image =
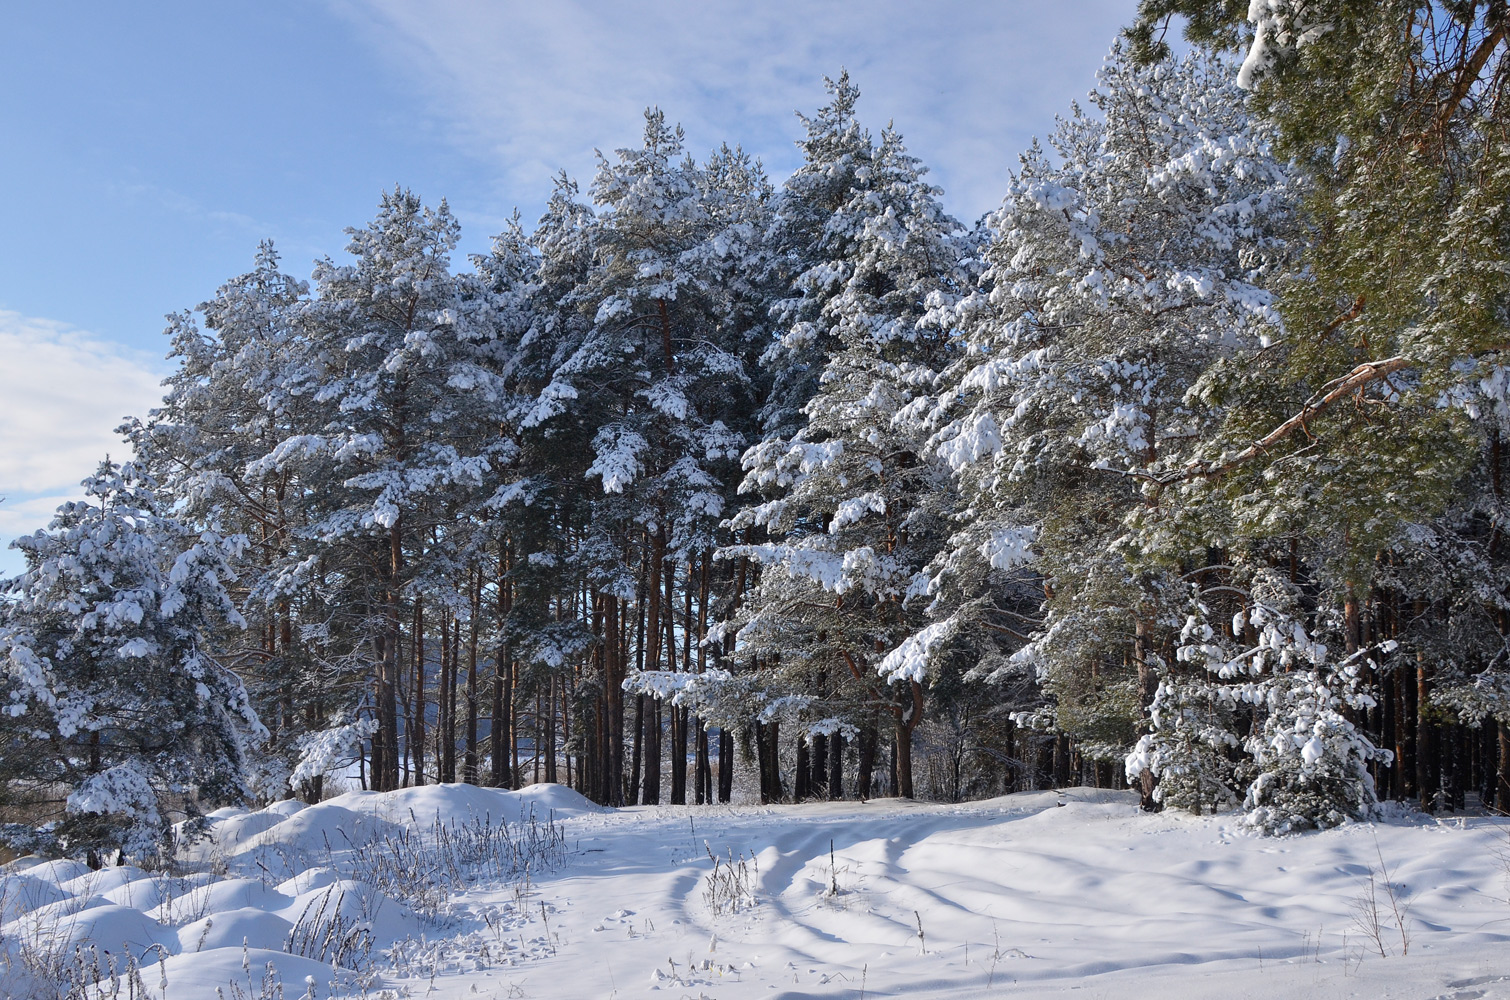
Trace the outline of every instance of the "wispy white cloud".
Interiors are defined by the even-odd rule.
[[[107,454],[118,460],[129,456],[129,449],[113,432],[127,415],[144,416],[160,399],[164,364],[61,323],[0,310],[0,445],[0,545],[46,525],[57,504],[80,495],[78,485]],[[0,574],[7,575],[19,569],[20,561],[14,552],[0,552]]]
[[[207,208],[194,199],[158,184],[141,183],[111,182],[106,188],[112,196],[121,199],[141,200],[195,222],[223,226],[256,235],[266,234],[272,227],[266,223],[239,212]]]
[[[878,128],[893,118],[913,151],[931,165],[953,211],[966,219],[995,206],[1005,187],[1005,176],[1032,135],[1052,131],[1053,117],[1091,87],[1095,70],[1132,7],[1126,0],[1079,0],[1072,4],[987,4],[972,0],[897,0],[742,3],[712,0],[502,2],[482,5],[466,0],[328,0],[429,95],[443,124],[440,138],[496,160],[502,194],[530,203],[544,199],[551,175],[563,167],[580,176],[591,170],[594,151],[636,142],[643,108],[656,104],[685,125],[694,151],[733,141],[762,156],[778,178],[796,165],[794,109],[809,111],[824,101],[821,79],[845,66],[862,89],[861,117]]]
[[[82,495],[80,491],[69,492],[18,499],[7,497],[0,507],[0,543],[7,546],[12,539],[32,533],[48,525],[58,507],[66,501],[80,499]],[[23,561],[18,554],[8,549],[0,553],[0,576],[11,576],[23,569]]]

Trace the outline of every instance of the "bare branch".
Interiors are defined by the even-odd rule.
[[[1338,400],[1374,382],[1411,366],[1414,362],[1403,356],[1389,358],[1360,364],[1347,374],[1328,383],[1296,413],[1246,449],[1220,462],[1196,462],[1179,471],[1162,476],[1138,476],[1166,485],[1180,481],[1219,476],[1261,455],[1296,431],[1304,429],[1306,422],[1321,414]]]

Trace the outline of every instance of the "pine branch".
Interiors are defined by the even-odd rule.
[[[1162,486],[1193,479],[1218,477],[1260,456],[1296,431],[1305,429],[1306,423],[1322,413],[1338,400],[1374,382],[1411,366],[1413,362],[1405,356],[1398,356],[1360,364],[1347,374],[1324,385],[1300,410],[1243,451],[1221,462],[1196,462],[1179,471],[1162,476],[1147,476]]]

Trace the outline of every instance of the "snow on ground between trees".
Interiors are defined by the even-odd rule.
[[[3,877],[5,975],[94,961],[103,975],[135,956],[147,996],[211,997],[216,986],[257,998],[281,981],[285,997],[314,996],[720,997],[891,996],[1225,996],[1510,997],[1508,823],[1487,816],[1442,820],[1409,814],[1288,839],[1259,838],[1243,831],[1234,815],[1143,814],[1131,793],[1085,790],[1020,794],[964,805],[928,805],[892,800],[767,807],[597,807],[563,786],[539,785],[517,792],[447,785],[344,795],[309,808],[286,802],[255,812],[227,808],[212,815],[213,839],[186,852],[207,871],[178,879],[125,867],[90,872],[71,862],[14,861]],[[1381,909],[1378,943],[1356,917],[1371,878]],[[1386,894],[1385,866],[1404,915],[1408,956]]]

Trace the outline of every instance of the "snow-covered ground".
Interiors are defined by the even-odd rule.
[[[455,785],[347,795],[307,808],[287,802],[256,812],[224,810],[214,815],[214,842],[194,849],[205,873],[175,880],[126,867],[90,872],[78,864],[24,859],[6,868],[0,905],[12,996],[29,968],[80,978],[79,963],[121,967],[125,951],[138,958],[145,995],[176,1000],[237,996],[354,996],[595,998],[970,997],[1291,997],[1510,998],[1510,824],[1495,818],[1436,819],[1414,815],[1281,840],[1250,836],[1229,816],[1144,815],[1130,794],[1085,790],[1024,794],[952,807],[889,800],[771,807],[644,807],[604,811],[561,786],[537,785],[516,794]]]

